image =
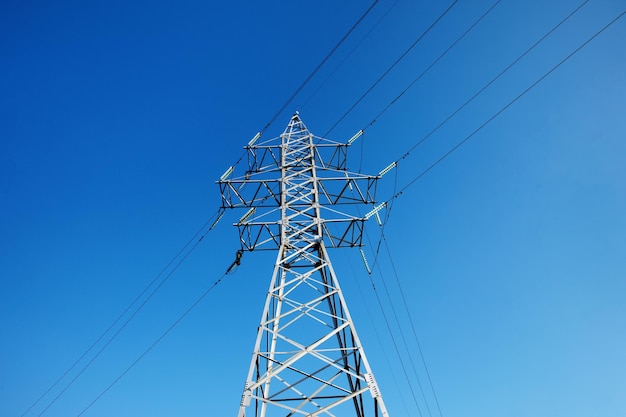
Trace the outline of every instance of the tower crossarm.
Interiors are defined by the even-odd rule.
[[[296,114],[286,132],[279,137],[259,143],[254,142],[245,147],[248,155],[248,168],[237,177],[234,167],[230,167],[218,182],[223,209],[241,209],[241,219],[235,224],[243,247],[248,250],[277,248],[280,243],[285,220],[280,216],[283,209],[293,225],[299,222],[314,223],[320,238],[325,239],[330,247],[346,247],[361,246],[365,218],[354,214],[347,206],[356,205],[373,206],[376,202],[376,191],[379,175],[367,175],[349,171],[347,167],[347,153],[348,145],[312,135]]]
[[[343,171],[331,170],[323,168],[316,170],[318,175],[316,180],[319,185],[321,203],[327,205],[362,204],[375,204],[375,199],[377,182],[380,176],[369,176]],[[220,190],[223,208],[266,207],[279,207],[281,203],[281,193],[280,186],[282,182],[280,178],[262,178],[258,175],[249,174],[241,178],[227,179],[218,181]]]
[[[248,157],[248,170],[249,174],[266,172],[273,169],[280,170],[281,166],[281,144],[274,144],[270,141],[265,144],[253,145],[249,145],[245,147]],[[321,168],[343,171],[347,169],[347,154],[348,144],[334,142],[318,137],[319,143],[315,144],[315,160],[320,163]]]

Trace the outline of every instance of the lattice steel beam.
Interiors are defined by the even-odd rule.
[[[243,176],[231,178],[234,169],[230,167],[219,182],[224,208],[243,208],[247,210],[236,225],[244,248],[251,250],[266,247],[278,247],[278,253],[259,327],[238,417],[328,416],[333,417],[387,417],[388,413],[359,339],[326,249],[326,244],[336,247],[361,245],[365,217],[355,216],[337,208],[355,204],[375,205],[376,176],[368,176],[349,172],[346,168],[347,145],[313,137],[296,113],[291,119],[285,131],[277,140],[256,144],[257,137],[247,146],[249,166]]]

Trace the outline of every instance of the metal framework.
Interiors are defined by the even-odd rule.
[[[241,401],[238,417],[329,416],[334,417],[387,417],[388,413],[360,342],[326,249],[326,243],[332,247],[361,246],[364,221],[370,216],[356,217],[341,211],[345,204],[373,204],[378,176],[369,176],[348,172],[346,168],[347,145],[312,136],[296,112],[281,137],[258,144],[259,134],[248,145],[248,169],[242,177],[231,178],[234,168],[230,167],[218,182],[222,195],[223,208],[247,208],[237,225],[243,248],[250,250],[278,247],[278,254],[258,331],[248,375]]]

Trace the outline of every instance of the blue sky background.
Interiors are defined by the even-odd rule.
[[[241,149],[266,123],[368,7],[369,1],[318,2],[152,2],[4,1],[0,7],[0,328],[0,416],[20,416],[88,348],[219,207],[219,192],[214,182],[241,154]],[[424,388],[428,387],[401,295],[405,295],[444,416],[626,416],[626,143],[626,22],[623,17],[395,200],[385,231],[392,258],[383,245],[373,279],[389,320],[388,329],[357,250],[333,250],[331,254],[354,319],[392,417],[419,416],[411,389],[424,416],[430,416],[413,373],[412,358]],[[222,282],[196,309],[84,415],[89,416],[221,416],[236,415],[275,253],[247,253],[237,273]],[[580,1],[502,1],[483,21],[374,124],[351,149],[350,166],[374,174],[398,158],[431,129],[579,5]],[[296,109],[313,134],[323,135],[451,2],[381,1],[264,135],[279,135]],[[238,246],[236,229],[228,225],[242,214],[230,212],[120,335],[43,416],[75,416],[149,346],[229,265]],[[569,21],[389,173],[378,187],[381,201],[406,184],[626,8],[623,1],[590,1]],[[462,0],[328,137],[344,141],[366,125],[494,2]],[[26,415],[38,415],[75,374],[78,367]],[[373,222],[367,232],[375,247],[381,231]],[[439,415],[432,394],[425,394],[432,415]],[[372,264],[374,247],[364,248]]]

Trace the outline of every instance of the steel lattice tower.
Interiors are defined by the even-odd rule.
[[[247,209],[237,224],[243,248],[250,250],[278,247],[278,253],[257,336],[239,411],[238,417],[328,416],[345,417],[389,416],[358,337],[326,248],[361,246],[363,223],[381,207],[375,208],[364,217],[352,216],[341,211],[350,204],[373,205],[377,176],[368,176],[346,171],[346,160],[348,145],[312,136],[296,112],[280,137],[259,144],[259,134],[247,145],[248,168],[242,177],[233,177],[233,166],[219,180],[223,207]]]

